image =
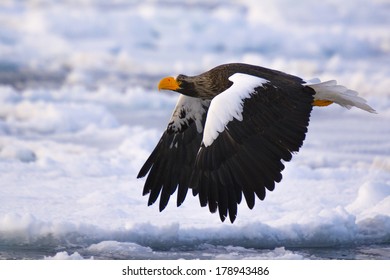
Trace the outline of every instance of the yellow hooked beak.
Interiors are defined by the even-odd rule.
[[[174,91],[180,89],[180,85],[174,77],[165,77],[159,82],[158,86],[158,90],[172,90]]]

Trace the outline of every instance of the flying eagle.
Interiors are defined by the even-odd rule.
[[[206,72],[196,76],[181,75],[163,78],[158,85],[159,90],[170,90],[181,93],[168,125],[157,145],[139,172],[137,179],[147,175],[142,195],[149,194],[148,205],[153,204],[160,196],[159,207],[160,212],[166,207],[171,195],[177,191],[177,206],[181,205],[185,199],[188,189],[192,189],[193,195],[198,195],[201,207],[208,206],[211,213],[218,211],[222,222],[228,215],[232,224],[237,216],[237,207],[243,196],[250,210],[255,206],[255,195],[261,200],[265,198],[266,190],[271,191],[275,188],[275,183],[281,181],[285,162],[290,161],[294,152],[298,152],[304,140],[313,106],[325,106],[335,103],[347,108],[354,106],[369,112],[376,112],[355,92],[337,84],[335,80],[323,82],[319,80],[306,81],[300,78],[282,72],[248,64],[234,63],[218,66]]]

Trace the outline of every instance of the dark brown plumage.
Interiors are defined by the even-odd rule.
[[[161,212],[166,207],[171,195],[177,191],[177,206],[182,204],[189,188],[198,196],[201,206],[208,206],[211,212],[219,212],[220,218],[223,222],[228,215],[232,223],[237,216],[237,206],[241,201],[243,195],[249,208],[254,208],[256,195],[262,201],[266,195],[266,190],[272,191],[276,183],[281,181],[285,162],[291,161],[292,153],[299,151],[305,138],[313,105],[328,105],[335,102],[343,106],[356,106],[368,111],[374,112],[360,97],[352,96],[350,91],[331,82],[309,84],[301,78],[258,66],[236,63],[219,66],[197,76],[190,77],[183,75],[161,79],[159,89],[173,90],[182,94],[180,97],[168,126],[157,145],[139,172],[138,178],[148,175],[144,186],[143,195],[149,194],[148,205],[152,204],[160,197],[159,208]]]
[[[284,87],[289,86],[302,87],[303,79],[279,71],[268,69],[263,67],[239,63],[234,63],[230,64],[226,64],[218,66],[206,72],[196,76],[191,77],[180,74],[175,80],[181,85],[181,89],[175,91],[188,96],[206,99],[212,99],[217,95],[224,91],[232,85],[232,83],[229,79],[229,77],[236,73],[243,73],[263,78],[269,81],[276,86]]]

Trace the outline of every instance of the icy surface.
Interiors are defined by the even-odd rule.
[[[390,4],[384,0],[332,1],[284,1],[225,1],[221,0],[189,1],[108,1],[103,0],[61,1],[47,0],[19,1],[5,0],[0,5],[0,258],[65,259],[100,259],[110,258],[133,259],[237,259],[374,258],[390,259],[390,32]],[[347,110],[336,105],[314,109],[307,137],[302,148],[286,166],[282,180],[263,202],[257,201],[254,210],[248,210],[245,204],[240,205],[235,224],[221,223],[218,216],[199,206],[198,200],[190,195],[179,209],[172,203],[160,214],[156,205],[147,208],[147,197],[142,196],[143,180],[136,180],[137,172],[154,147],[166,126],[178,98],[178,94],[158,92],[156,86],[160,77],[181,74],[194,75],[222,63],[246,62],[280,70],[308,79],[318,77],[322,80],[337,79],[338,83],[358,91],[379,114],[373,114],[357,109]]]

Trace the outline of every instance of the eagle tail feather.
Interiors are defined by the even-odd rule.
[[[356,107],[371,113],[377,113],[372,107],[368,105],[366,100],[358,95],[359,94],[355,91],[347,88],[341,85],[338,85],[336,81],[333,80],[322,82],[318,79],[313,80],[309,81],[304,85],[313,89],[316,93],[314,96],[314,105],[318,105],[321,106],[321,104],[328,105],[332,103],[335,103],[341,106],[349,109],[353,107]]]

